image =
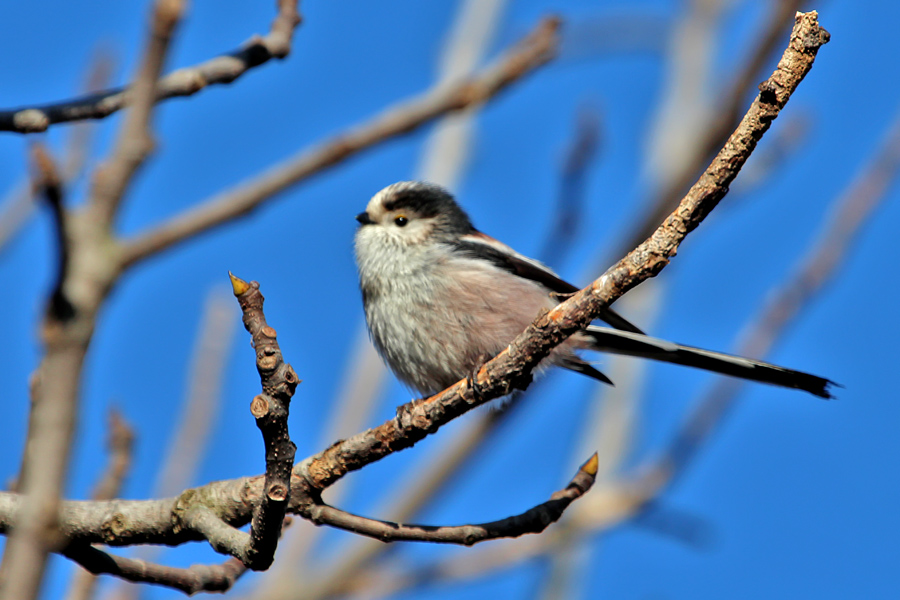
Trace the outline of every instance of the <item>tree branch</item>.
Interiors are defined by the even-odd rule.
[[[295,468],[313,490],[322,491],[348,473],[412,445],[451,420],[481,404],[527,387],[533,370],[556,346],[597,318],[603,309],[641,282],[659,273],[668,263],[687,234],[694,230],[725,195],[730,184],[812,65],[818,50],[831,36],[818,25],[817,12],[799,13],[788,45],[775,71],[760,87],[760,92],[736,130],[705,172],[684,198],[679,206],[651,236],[590,285],[537,319],[500,354],[483,366],[475,377],[464,380],[429,398],[414,401],[398,408],[396,418],[377,427],[335,444],[323,452],[304,461]]]
[[[109,411],[109,431],[107,445],[109,456],[107,467],[94,489],[93,498],[97,500],[111,499],[118,496],[125,478],[131,466],[134,437],[134,432],[121,416],[117,410],[113,409]],[[88,600],[92,598],[96,582],[96,576],[89,571],[78,570],[74,573],[66,598],[70,600]]]
[[[229,273],[235,295],[242,309],[245,328],[251,333],[263,390],[251,403],[251,410],[264,439],[266,451],[266,467],[263,496],[252,517],[249,544],[242,560],[252,570],[266,570],[272,563],[291,494],[291,475],[296,447],[289,437],[288,420],[290,402],[299,380],[292,367],[284,362],[276,337],[276,331],[266,323],[263,307],[264,300],[257,282],[247,283]]]
[[[113,259],[107,245],[110,221],[124,189],[141,160],[149,134],[147,130],[155,78],[148,80],[163,62],[171,32],[180,14],[180,0],[157,0],[152,26],[153,32],[147,46],[135,92],[135,104],[127,115],[111,162],[95,179],[96,194],[92,205],[97,209],[77,218],[58,209],[58,218],[65,221],[64,266],[52,297],[51,306],[43,321],[42,334],[45,349],[36,377],[20,480],[27,501],[22,508],[15,528],[4,550],[3,565],[6,581],[0,593],[4,599],[27,600],[37,597],[46,565],[47,554],[60,546],[58,520],[59,504],[67,472],[77,413],[83,364],[95,323],[96,313],[117,273],[115,269],[104,269]]]
[[[293,31],[301,21],[297,6],[299,0],[277,0],[278,12],[267,35],[263,37],[255,35],[248,39],[239,49],[194,66],[179,69],[157,81],[153,103],[176,97],[190,96],[211,85],[231,83],[246,72],[275,58],[281,59],[286,57],[291,49]],[[21,133],[43,132],[53,124],[90,119],[102,119],[126,107],[139,92],[134,88],[118,88],[58,103],[0,111],[0,131],[11,131]]]
[[[779,0],[772,4],[773,10],[762,33],[759,37],[756,45],[732,83],[722,94],[724,98],[709,125],[702,133],[702,139],[697,145],[691,161],[671,179],[665,188],[656,198],[636,227],[623,241],[615,255],[635,247],[649,236],[669,213],[674,210],[684,192],[695,178],[707,159],[725,143],[738,120],[748,92],[771,54],[776,48],[781,35],[806,0]]]
[[[154,143],[150,129],[151,115],[156,102],[156,83],[167,56],[174,31],[181,18],[184,8],[184,0],[157,0],[154,6],[150,35],[137,73],[133,84],[131,108],[127,112],[121,127],[113,150],[108,160],[95,170],[90,203],[91,212],[98,222],[106,227],[112,222],[125,191],[137,171],[152,151]]]
[[[150,562],[113,555],[88,545],[80,545],[74,544],[62,551],[62,555],[77,563],[93,575],[108,574],[133,583],[148,583],[176,589],[190,595],[200,592],[226,592],[248,569],[239,559],[231,558],[217,565],[193,565],[188,568],[169,567]]]
[[[512,538],[531,533],[541,533],[552,523],[556,522],[571,503],[586,493],[593,485],[597,471],[598,458],[596,453],[582,465],[567,487],[554,493],[549,500],[523,513],[500,520],[476,525],[448,526],[432,526],[400,524],[361,517],[330,506],[321,502],[301,511],[301,515],[319,525],[323,524],[377,539],[384,542],[413,541],[466,545],[470,546],[483,541],[501,538]]]
[[[310,508],[310,499],[352,470],[356,470],[387,455],[410,446],[455,417],[481,404],[528,384],[531,371],[557,345],[590,322],[599,311],[639,283],[658,273],[675,253],[681,241],[715,207],[756,144],[811,67],[819,47],[829,40],[827,32],[819,27],[816,12],[799,15],[789,44],[774,74],[760,86],[761,92],[730,139],[678,208],[652,236],[592,284],[535,321],[508,349],[484,365],[477,374],[430,398],[415,401],[399,408],[395,419],[338,443],[294,466],[288,511],[302,513]],[[177,544],[204,537],[185,523],[186,514],[195,507],[207,507],[222,522],[236,528],[247,523],[265,491],[262,476],[216,482],[184,492],[179,498],[146,501],[64,502],[60,516],[60,533],[70,542],[122,545],[141,543]],[[7,532],[23,510],[23,496],[0,492],[0,532]]]
[[[485,102],[522,77],[550,60],[556,48],[559,23],[557,19],[546,19],[528,36],[495,64],[474,77],[465,79],[454,85],[439,86],[420,97],[390,109],[368,122],[311,149],[302,151],[294,157],[271,168],[231,190],[219,194],[154,229],[139,235],[124,246],[122,262],[127,267],[215,227],[247,214],[281,191],[358,153],[388,139],[411,131],[437,117]]]
[[[42,196],[51,212],[56,238],[56,247],[58,255],[57,270],[47,309],[53,319],[62,321],[71,318],[74,309],[63,292],[63,286],[68,276],[70,264],[71,249],[68,237],[68,215],[64,205],[62,179],[54,160],[42,144],[36,143],[31,146],[32,163],[34,167],[33,187],[37,196]]]

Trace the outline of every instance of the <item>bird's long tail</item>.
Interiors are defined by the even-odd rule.
[[[833,397],[829,389],[835,383],[825,378],[759,361],[682,345],[636,333],[592,326],[584,331],[592,340],[591,349],[616,354],[633,356],[698,368],[735,377],[791,388],[800,389],[822,398],[829,399]]]

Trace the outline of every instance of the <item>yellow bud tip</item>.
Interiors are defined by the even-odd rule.
[[[599,460],[598,455],[596,452],[581,466],[580,470],[586,473],[591,476],[596,476],[598,472],[599,464]]]
[[[229,276],[233,288],[233,292],[236,297],[241,295],[250,289],[250,285],[245,281],[235,276],[229,271]]]

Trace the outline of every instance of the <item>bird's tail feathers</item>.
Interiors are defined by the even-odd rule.
[[[760,361],[682,345],[632,332],[591,326],[583,332],[591,338],[591,349],[616,354],[633,356],[698,368],[718,373],[779,386],[804,390],[819,397],[829,399],[833,397],[829,388],[836,383],[824,378]]]

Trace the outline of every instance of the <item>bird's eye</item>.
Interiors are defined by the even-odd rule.
[[[408,223],[408,218],[402,215],[398,216],[394,218],[394,223],[399,227],[403,227],[407,225]]]

